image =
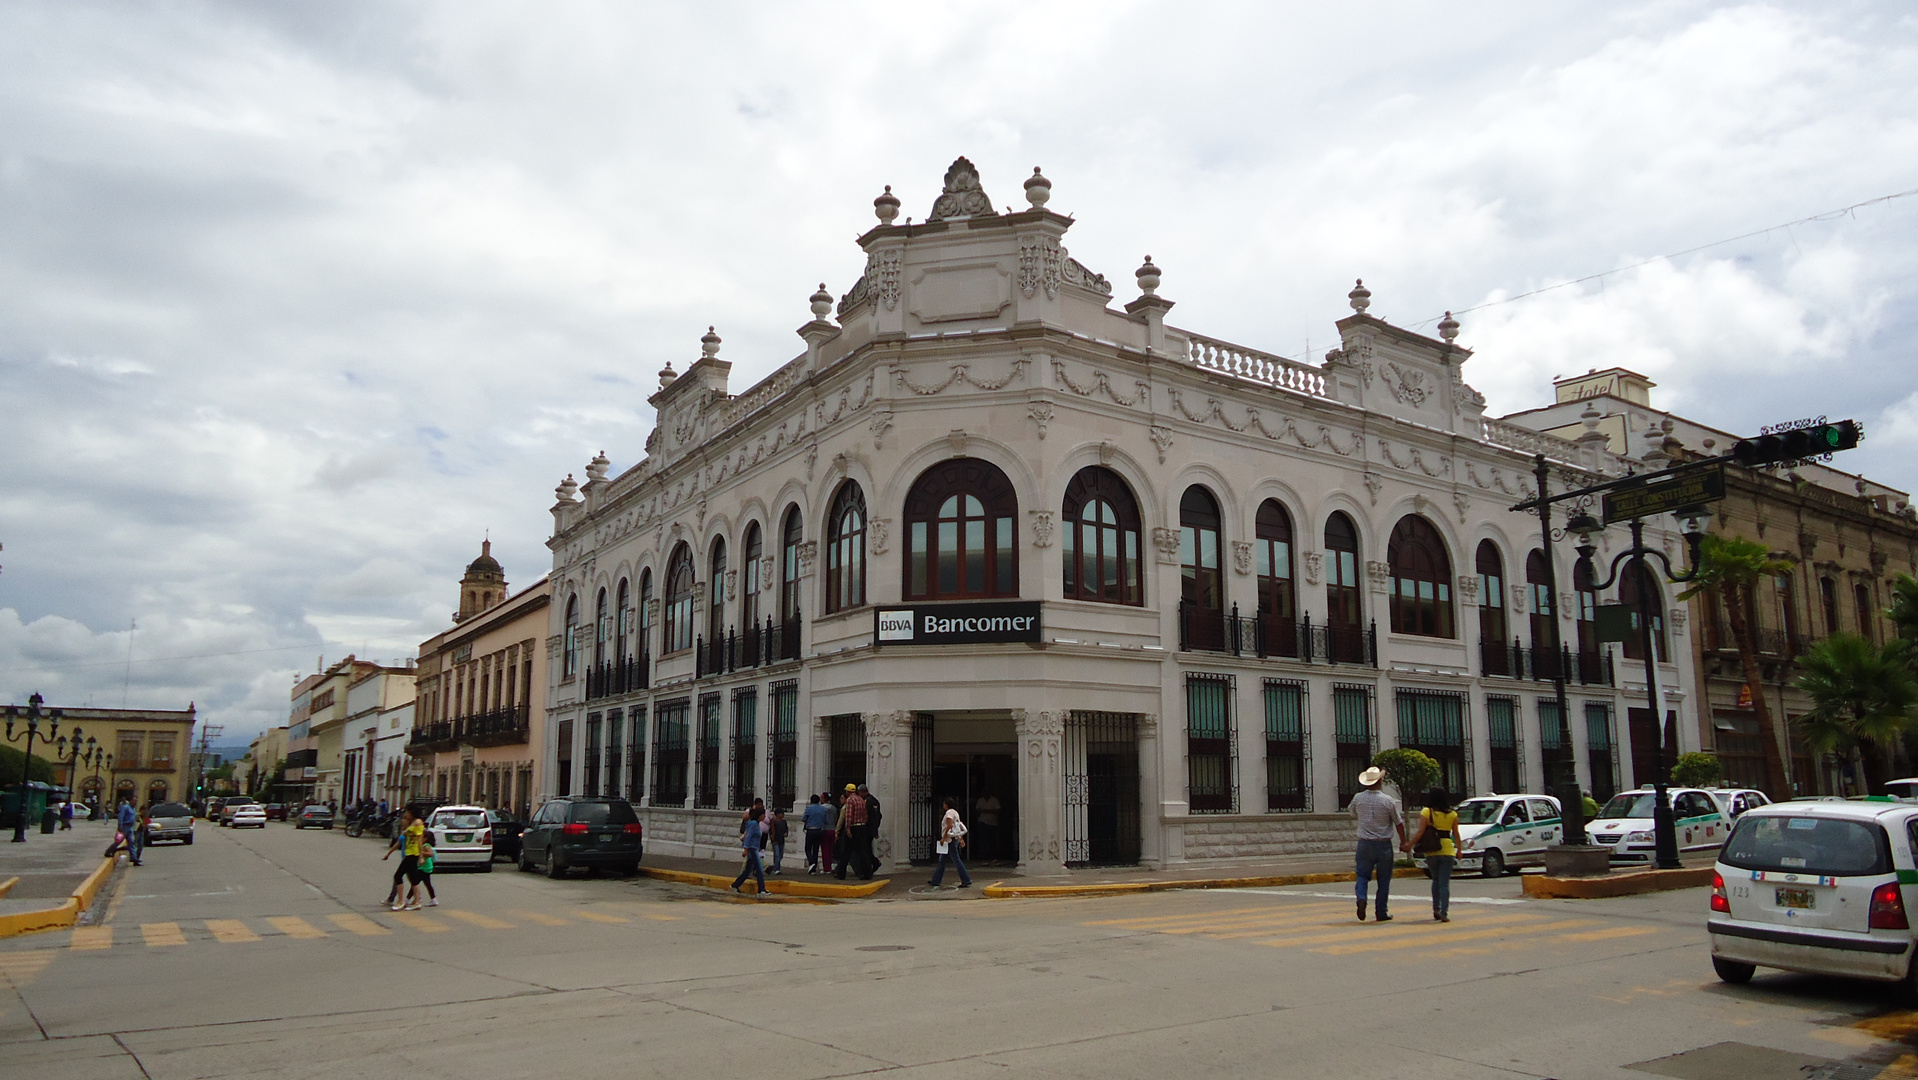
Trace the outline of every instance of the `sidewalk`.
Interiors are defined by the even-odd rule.
[[[51,907],[63,901],[101,865],[102,854],[115,835],[115,825],[105,820],[91,822],[76,818],[71,830],[42,835],[36,827],[28,830],[25,843],[10,844],[11,830],[0,836],[0,883],[16,876],[20,879],[0,902],[0,914]]]

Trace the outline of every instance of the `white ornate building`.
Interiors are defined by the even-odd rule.
[[[868,267],[836,306],[822,285],[800,334],[806,351],[755,386],[734,394],[715,333],[685,373],[662,370],[643,461],[615,476],[604,453],[557,489],[544,794],[619,793],[640,805],[652,851],[730,855],[739,810],[756,795],[803,807],[808,793],[864,779],[887,808],[878,850],[891,866],[928,857],[937,801],[953,795],[975,827],[975,855],[1015,859],[1031,873],[1084,864],[1167,863],[1345,847],[1351,831],[1339,809],[1378,748],[1413,745],[1442,760],[1455,789],[1540,790],[1547,761],[1568,749],[1599,796],[1634,782],[1624,711],[1645,704],[1642,671],[1597,648],[1556,659],[1541,647],[1554,616],[1571,644],[1598,597],[1572,587],[1570,544],[1557,545],[1558,603],[1543,585],[1537,518],[1507,509],[1532,493],[1533,454],[1556,461],[1555,489],[1623,471],[1598,434],[1573,443],[1485,418],[1449,316],[1435,340],[1371,317],[1363,284],[1322,367],[1299,363],[1175,328],[1150,258],[1134,274],[1138,296],[1115,308],[1112,283],[1071,257],[1062,242],[1073,221],[1045,208],[1051,184],[1034,169],[1022,212],[996,213],[969,161],[957,160],[923,223],[901,225],[891,189],[874,201],[878,222],[859,239]],[[1679,643],[1659,680],[1692,750],[1690,649]],[[1561,746],[1549,673],[1570,670],[1573,746]],[[1666,635],[1685,634],[1683,610],[1665,589]],[[1683,544],[1667,519],[1651,530],[1682,564]]]

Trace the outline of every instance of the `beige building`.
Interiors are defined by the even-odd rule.
[[[381,667],[359,674],[348,688],[338,800],[343,808],[363,800],[397,802],[405,786],[398,780],[405,770],[405,747],[412,731],[417,674],[410,659],[404,667]]]
[[[163,801],[188,801],[191,797],[188,767],[196,709],[191,705],[185,710],[148,710],[64,708],[61,734],[71,739],[95,738],[96,762],[72,765],[73,788],[87,804],[100,805],[103,797],[113,803],[129,797],[140,807]],[[63,783],[70,778],[67,767],[56,768],[56,775]]]
[[[1749,686],[1726,616],[1711,597],[1702,596],[1691,602],[1691,615],[1700,632],[1693,635],[1700,742],[1718,755],[1728,782],[1767,789],[1761,727],[1752,699],[1765,694],[1790,789],[1773,796],[1849,793],[1859,789],[1837,759],[1817,760],[1791,733],[1790,721],[1810,710],[1810,699],[1792,685],[1801,672],[1796,660],[1810,644],[1837,631],[1857,632],[1879,641],[1894,631],[1883,615],[1897,574],[1918,572],[1918,518],[1906,493],[1841,470],[1842,453],[1829,464],[1810,462],[1787,468],[1751,470],[1731,463],[1726,466],[1727,498],[1713,505],[1712,533],[1759,541],[1790,566],[1750,596],[1762,685]],[[1625,369],[1614,368],[1556,380],[1554,405],[1509,416],[1505,420],[1573,439],[1589,428],[1605,436],[1607,448],[1620,454],[1633,449],[1650,461],[1726,454],[1739,439],[1762,432],[1727,433],[1653,406],[1650,379]]]
[[[620,793],[641,806],[649,849],[730,858],[740,805],[803,806],[808,792],[865,780],[887,807],[877,851],[890,866],[930,859],[941,798],[953,796],[973,825],[974,855],[1040,872],[1091,864],[1170,864],[1350,847],[1350,821],[1339,812],[1375,751],[1405,745],[1435,756],[1456,792],[1541,790],[1547,768],[1567,758],[1600,796],[1638,780],[1625,710],[1652,707],[1645,684],[1600,645],[1571,657],[1570,717],[1559,717],[1550,677],[1561,661],[1544,646],[1553,620],[1577,643],[1569,543],[1541,552],[1536,520],[1508,509],[1533,493],[1535,455],[1551,461],[1553,486],[1593,483],[1633,465],[1594,440],[1568,441],[1486,417],[1453,319],[1428,338],[1371,314],[1372,293],[1357,285],[1323,364],[1305,363],[1176,327],[1151,259],[1131,274],[1135,297],[1115,302],[1114,282],[1069,255],[1063,237],[1076,222],[1047,208],[1052,183],[1036,172],[1023,181],[1028,208],[1002,213],[967,160],[955,161],[922,221],[900,224],[900,199],[887,190],[859,242],[867,268],[843,297],[814,293],[801,354],[737,393],[715,332],[683,374],[665,365],[642,460],[615,475],[603,453],[555,492],[543,795]],[[1679,712],[1685,749],[1698,747],[1687,622],[1665,589],[1659,706]],[[1674,521],[1651,522],[1653,542],[1681,547]]]
[[[385,669],[379,664],[349,656],[294,685],[289,726],[288,785],[295,803],[341,801],[345,788],[349,692],[356,683],[387,670],[409,675],[406,669]]]
[[[235,766],[235,781],[241,792],[257,798],[277,779],[271,772],[287,755],[287,726],[278,726],[265,731],[250,742],[248,751]]]
[[[410,757],[409,794],[505,809],[525,819],[533,806],[541,772],[537,749],[544,741],[546,657],[541,641],[547,634],[550,589],[547,577],[517,593],[510,593],[502,566],[491,556],[489,540],[462,577],[459,610],[453,615],[453,627],[421,643],[417,665],[417,697],[406,754]]]

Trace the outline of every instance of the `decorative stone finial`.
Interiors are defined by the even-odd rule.
[[[1156,295],[1156,290],[1161,281],[1161,270],[1152,262],[1152,258],[1148,253],[1143,263],[1135,272],[1135,278],[1143,295],[1150,296]]]
[[[817,291],[810,297],[810,308],[815,320],[824,320],[831,312],[833,305],[833,298],[822,281]]]
[[[605,481],[610,465],[610,460],[602,449],[589,463],[586,470],[590,481]]]
[[[1449,344],[1455,342],[1459,332],[1460,325],[1448,309],[1438,326],[1441,338]]]
[[[1581,421],[1588,432],[1595,432],[1603,417],[1594,404],[1588,402],[1585,408],[1580,415]]]
[[[1364,314],[1370,306],[1371,291],[1364,286],[1362,279],[1357,279],[1355,288],[1348,293],[1348,299],[1353,310],[1360,314]]]
[[[710,326],[707,333],[701,337],[702,359],[712,359],[718,356],[722,339],[716,333],[714,327]]]
[[[890,225],[897,216],[901,205],[898,197],[892,194],[890,185],[886,185],[883,193],[873,201],[876,216],[882,225]]]
[[[978,216],[995,216],[991,201],[983,191],[977,169],[962,155],[954,161],[945,174],[943,192],[936,200],[928,221]]]
[[[1042,209],[1050,197],[1052,184],[1041,172],[1039,167],[1035,166],[1032,176],[1025,180],[1024,187],[1029,204],[1034,209]]]
[[[573,475],[569,473],[561,483],[556,487],[555,492],[558,501],[570,503],[576,501],[576,496],[579,486],[574,479]]]
[[[669,360],[662,369],[658,372],[659,386],[662,391],[674,382],[678,377]]]

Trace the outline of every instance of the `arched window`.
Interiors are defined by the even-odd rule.
[[[1792,656],[1800,651],[1793,575],[1788,572],[1774,577],[1774,587],[1779,625],[1783,631],[1785,639],[1785,647]],[[1729,634],[1718,635],[1716,619],[1712,628],[1716,640],[1729,642]]]
[[[1185,623],[1185,642],[1188,647],[1203,649],[1222,649],[1225,639],[1223,581],[1221,569],[1221,515],[1216,501],[1205,487],[1194,485],[1185,490],[1180,505],[1181,612]]]
[[[607,589],[603,587],[597,589],[594,628],[593,662],[596,669],[605,665],[607,640],[610,636],[609,601]]]
[[[1114,471],[1097,465],[1080,469],[1067,486],[1061,514],[1065,598],[1140,606],[1144,604],[1140,568],[1141,525],[1136,502],[1124,481]]]
[[[715,537],[711,547],[709,562],[708,624],[705,639],[716,647],[725,637],[724,593],[727,568],[727,552],[724,537]]]
[[[1388,561],[1391,576],[1390,617],[1392,631],[1401,634],[1450,638],[1455,637],[1449,558],[1443,540],[1429,521],[1418,515],[1407,515],[1395,526],[1388,543]]]
[[[682,541],[675,548],[669,561],[666,577],[666,612],[664,622],[665,638],[663,652],[669,654],[689,648],[694,644],[694,604],[696,589],[693,560],[689,547]]]
[[[1551,643],[1550,630],[1555,609],[1546,557],[1541,551],[1535,549],[1527,555],[1526,566],[1527,595],[1532,649],[1537,653],[1548,651]]]
[[[1840,632],[1839,613],[1836,584],[1832,578],[1824,577],[1819,579],[1820,596],[1825,620],[1824,633],[1828,636]]]
[[[1859,633],[1869,640],[1876,640],[1876,620],[1869,587],[1865,584],[1859,583],[1854,586],[1854,596]]]
[[[577,675],[578,663],[578,645],[579,609],[578,595],[574,594],[568,597],[565,612],[563,636],[563,665],[562,677],[569,679]]]
[[[963,458],[943,462],[927,470],[914,484],[904,503],[909,545],[903,573],[906,601],[1018,596],[1017,552],[1013,540],[1017,500],[1011,483],[998,468],[982,460]]]
[[[1479,577],[1480,641],[1506,645],[1507,629],[1501,552],[1491,540],[1483,540],[1478,547],[1476,555],[1476,569]]]
[[[628,649],[631,630],[631,618],[628,580],[622,577],[617,584],[615,620],[614,654],[616,662],[626,660],[629,655]]]
[[[1255,519],[1255,553],[1260,641],[1265,655],[1298,656],[1296,623],[1297,609],[1294,574],[1292,522],[1288,513],[1278,501],[1269,499],[1261,504]]]
[[[829,614],[865,605],[866,526],[867,511],[862,491],[857,483],[848,479],[840,487],[831,505],[828,517],[826,610]]]
[[[799,508],[795,505],[788,508],[784,521],[781,566],[781,623],[796,627],[800,621],[800,551],[803,540],[803,520]]]
[[[650,656],[650,636],[652,627],[654,594],[652,569],[648,568],[641,571],[637,609],[638,639],[637,649],[642,656]]]
[[[1327,599],[1327,621],[1330,626],[1358,629],[1361,625],[1358,533],[1350,518],[1342,512],[1333,512],[1325,528]]]
[[[763,615],[761,608],[761,585],[760,564],[763,557],[763,537],[759,525],[755,522],[748,525],[743,546],[743,560],[741,568],[741,605],[740,620],[742,632],[749,634],[758,627]]]
[[[1576,605],[1575,620],[1577,647],[1581,656],[1594,655],[1600,650],[1597,639],[1596,612],[1598,604],[1598,594],[1594,585],[1593,574],[1589,564],[1582,560],[1574,565],[1573,582]]]
[[[1660,662],[1667,660],[1667,650],[1662,592],[1654,574],[1641,570],[1641,564],[1635,560],[1626,565],[1619,578],[1619,598],[1633,613],[1632,635],[1624,642],[1623,653],[1629,659],[1644,660],[1644,650],[1641,643],[1640,612],[1648,607],[1652,614],[1651,630],[1657,657]]]

